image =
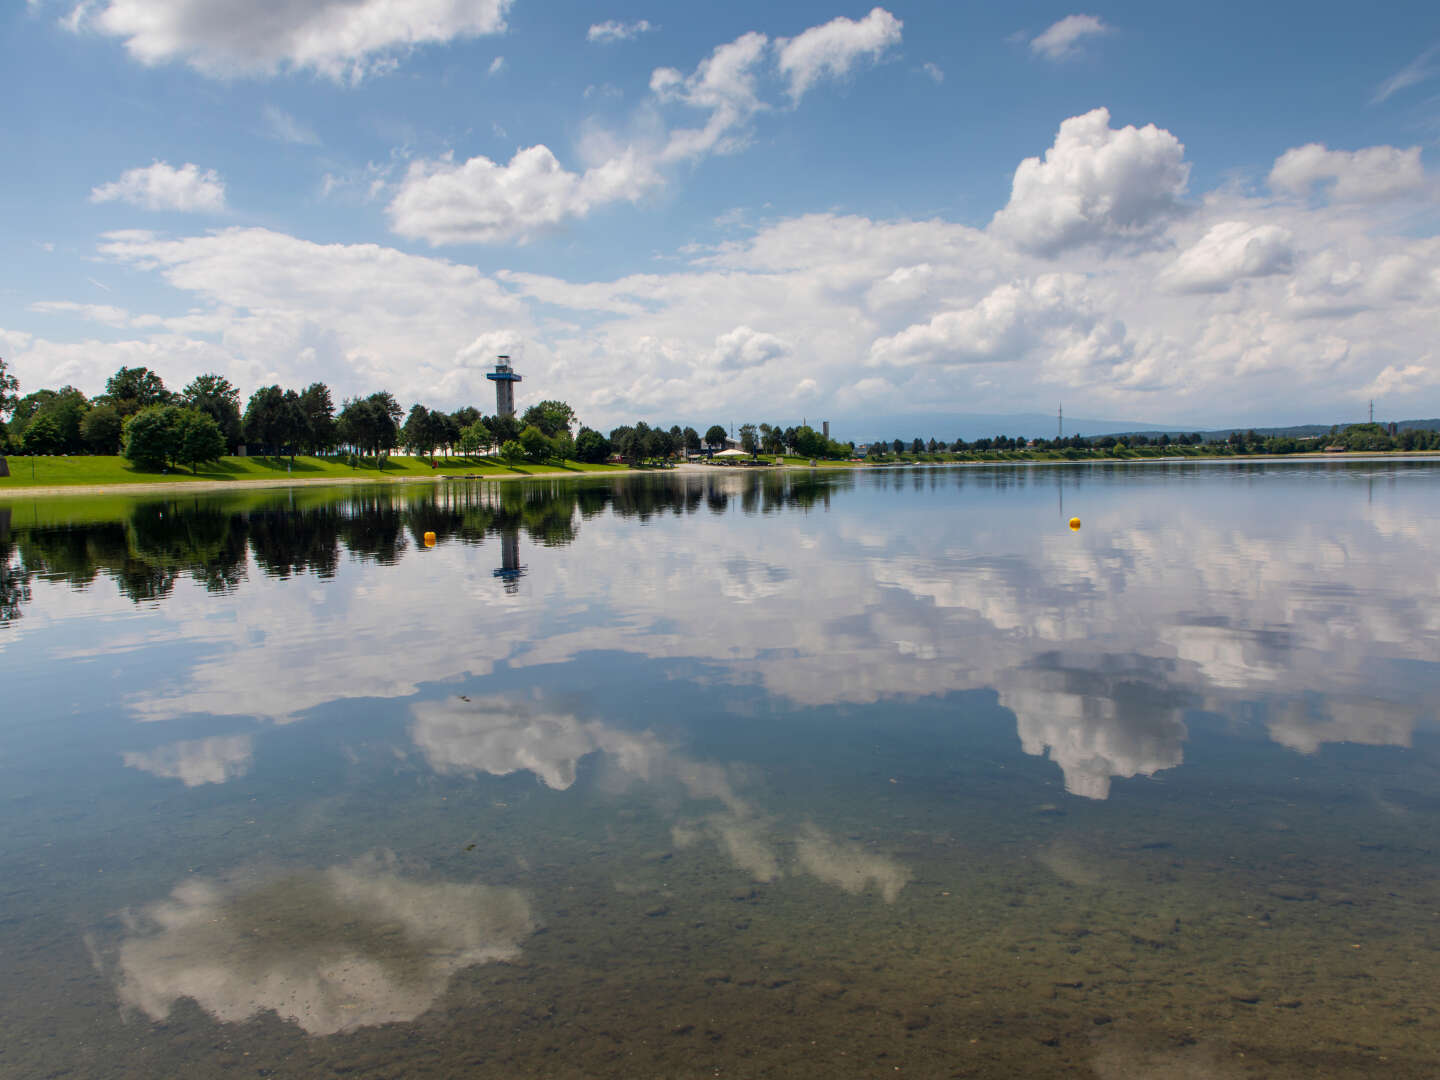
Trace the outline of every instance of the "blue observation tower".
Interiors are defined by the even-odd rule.
[[[509,355],[499,355],[494,372],[486,374],[486,378],[496,383],[496,415],[500,416],[513,417],[515,413],[514,396],[514,384],[522,381],[522,376],[516,374],[511,366]]]

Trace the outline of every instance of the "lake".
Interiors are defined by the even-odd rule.
[[[0,1077],[377,1077],[1432,1077],[1440,1073],[1440,738],[1440,462],[1348,461],[638,474],[604,479],[0,501],[0,662],[5,688],[0,754]]]

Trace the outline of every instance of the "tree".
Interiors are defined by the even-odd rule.
[[[142,468],[154,469],[184,462],[189,464],[192,472],[198,471],[198,463],[216,460],[223,456],[226,448],[223,432],[210,414],[194,409],[171,404],[149,406],[124,421],[124,456]]]
[[[682,435],[684,448],[687,453],[698,453],[702,448],[701,438],[695,428],[687,426],[683,429]]]
[[[0,356],[0,418],[3,418],[11,413],[17,403],[19,383],[15,376],[9,372],[8,367],[4,359]]]
[[[406,448],[420,456],[430,456],[433,467],[433,452],[435,447],[434,434],[435,427],[431,419],[431,412],[424,406],[418,403],[413,406],[400,433],[401,442]]]
[[[575,419],[574,411],[566,402],[547,400],[532,406],[526,410],[521,419],[522,427],[535,426],[547,437],[552,437],[562,431],[568,432]]]
[[[50,422],[42,437],[37,435],[35,445],[44,445],[50,447],[43,453],[70,453],[83,451],[84,444],[81,434],[81,425],[91,406],[83,393],[68,384],[59,390],[43,389],[20,398],[13,411],[12,430],[17,441],[25,445],[29,427],[43,416]]]
[[[130,416],[145,408],[155,405],[168,403],[173,396],[159,375],[144,367],[123,367],[107,380],[106,390],[100,399],[116,406],[122,416]]]
[[[22,451],[28,455],[48,455],[60,452],[62,445],[62,437],[58,425],[53,418],[47,415],[41,415],[34,418],[26,427],[21,440]]]
[[[188,462],[192,473],[198,473],[198,463],[217,461],[226,454],[227,441],[219,423],[209,414],[193,408],[180,409],[177,420],[178,432],[178,444],[175,450],[176,460]]]
[[[545,461],[552,453],[552,444],[540,428],[534,425],[528,425],[521,433],[519,441],[527,458],[531,461],[537,463]]]
[[[181,398],[185,405],[208,415],[215,421],[226,441],[228,450],[233,453],[238,447],[243,438],[239,391],[227,379],[217,374],[211,373],[197,376],[182,391]]]
[[[740,428],[741,449],[754,456],[758,449],[757,430],[755,424],[745,423]]]
[[[503,443],[500,449],[500,456],[507,464],[514,465],[526,456],[525,448],[519,441],[512,439]]]
[[[262,448],[265,453],[274,456],[288,451],[292,461],[305,429],[305,419],[301,409],[299,395],[292,390],[282,390],[277,384],[257,390],[252,396],[246,407],[243,423],[246,440]]]
[[[121,446],[123,419],[113,404],[102,403],[92,407],[81,422],[80,435],[84,446],[93,453],[111,455],[119,453]]]
[[[581,427],[575,442],[575,454],[578,461],[589,463],[598,463],[607,460],[611,453],[611,442],[599,432],[587,427]]]
[[[725,428],[719,424],[715,424],[708,429],[705,435],[704,440],[707,446],[713,449],[718,448],[723,448],[727,439],[727,433]]]
[[[488,449],[492,444],[492,435],[482,420],[477,419],[463,429],[460,438],[460,446],[462,453],[473,456],[483,449]]]
[[[793,445],[796,453],[805,458],[815,458],[822,455],[826,449],[823,436],[807,425],[803,425],[795,430]]]
[[[567,430],[560,432],[550,439],[552,456],[559,462],[575,459],[575,440]]]
[[[327,384],[314,382],[300,393],[298,403],[300,412],[303,419],[302,444],[311,454],[318,455],[333,450],[337,441],[337,427],[333,402]]]
[[[179,442],[179,409],[173,406],[151,405],[131,415],[125,420],[123,430],[123,454],[131,462],[144,469],[157,469],[167,466],[174,454]]]
[[[518,421],[512,416],[506,416],[496,415],[485,420],[486,425],[491,432],[495,443],[502,446],[507,441],[517,440],[522,429]]]

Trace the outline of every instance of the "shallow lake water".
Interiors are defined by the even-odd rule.
[[[574,481],[0,502],[0,971],[0,1077],[1146,1077],[1432,1077],[1440,1073],[1440,738],[1440,464],[1394,460],[641,475]]]

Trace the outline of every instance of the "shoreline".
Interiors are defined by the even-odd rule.
[[[199,492],[212,493],[271,488],[306,488],[320,486],[382,485],[445,482],[447,475],[406,475],[390,477],[358,476],[318,477],[307,479],[269,478],[221,481],[204,479],[108,484],[77,484],[73,485],[0,487],[0,503],[11,497],[41,497],[162,494],[172,492]],[[547,470],[542,472],[475,475],[474,480],[505,482],[518,480],[617,475],[620,471]],[[450,473],[448,479],[461,479]]]
[[[663,470],[621,469],[599,471],[547,470],[542,472],[475,475],[471,481],[509,482],[533,479],[571,479],[670,471],[684,473],[802,471],[826,472],[926,468],[967,468],[1126,465],[1218,464],[1229,462],[1266,462],[1315,463],[1437,460],[1440,451],[1316,453],[1300,455],[1241,455],[1107,459],[920,462],[881,464],[850,462],[817,465],[783,464],[724,465],[684,462]],[[399,476],[384,478],[369,476],[318,477],[309,479],[271,478],[224,481],[202,479],[112,484],[0,487],[0,503],[12,498],[112,495],[143,495],[185,491],[211,493],[258,489],[425,483],[440,483],[459,478],[452,474]]]

